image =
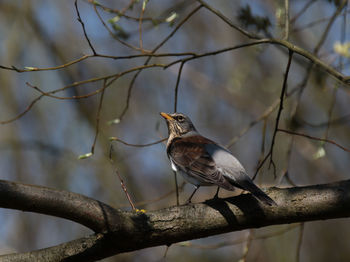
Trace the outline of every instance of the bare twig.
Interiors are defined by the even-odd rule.
[[[105,90],[106,80],[104,80],[103,85],[103,86],[99,102],[98,111],[97,110],[96,120],[95,135],[93,143],[91,149],[91,153],[94,154],[94,151],[98,135],[99,131],[100,116],[102,107],[103,101]]]
[[[333,84],[335,85],[332,92],[332,96],[331,103],[328,113],[328,124],[325,133],[325,138],[328,138],[329,131],[330,129],[330,125],[334,108],[335,107],[337,94],[338,88],[339,87],[338,83]],[[341,35],[340,38],[342,43],[344,43],[346,34],[346,11],[347,11],[345,7],[344,11],[341,31]],[[338,66],[340,73],[343,69],[343,56],[340,56],[339,59],[339,68]]]
[[[85,27],[85,25],[81,18],[77,3],[77,0],[75,0],[74,4],[75,6],[76,12],[78,17],[77,21],[78,20],[82,26],[84,34],[85,37],[94,55],[98,54],[97,53],[94,48],[87,34]]]
[[[290,24],[294,24],[297,19],[308,10],[309,7],[314,3],[315,3],[316,0],[309,0],[300,10],[300,12],[295,15],[290,21]]]
[[[135,147],[146,147],[154,145],[161,143],[165,141],[167,141],[168,138],[160,139],[162,140],[157,140],[157,141],[145,144],[134,144],[128,143],[116,137],[110,137],[110,141],[116,141],[128,146]]]
[[[281,45],[286,47],[290,50],[303,56],[319,66],[329,73],[331,75],[343,83],[349,85],[349,80],[350,78],[343,75],[320,60],[310,53],[305,50],[293,45],[286,41],[275,39],[262,39],[251,43],[239,45],[232,47],[219,50],[196,55],[192,53],[184,53],[180,55],[191,55],[191,58],[189,58],[178,60],[167,65],[146,65],[130,69],[121,73],[100,77],[90,79],[73,83],[62,88],[46,93],[42,91],[42,95],[53,94],[75,86],[78,86],[84,84],[111,78],[114,81],[119,77],[130,72],[137,71],[137,72],[133,79],[135,82],[136,76],[140,72],[145,68],[156,67],[164,67],[166,68],[176,63],[180,63],[184,62],[188,60],[211,55],[214,55],[225,52],[248,46],[269,43]],[[0,124],[5,124],[16,120],[29,111],[32,106],[42,97],[34,99],[27,109],[16,117],[15,118],[0,122]],[[124,115],[128,108],[131,92],[131,88],[133,85],[133,81],[129,87],[128,93],[127,104],[123,111],[121,115],[122,117]],[[98,93],[102,91],[100,89],[92,93],[80,97],[60,98],[63,99],[70,99],[85,98]],[[79,62],[81,60],[77,60],[69,63],[55,68],[51,68],[52,70],[62,68],[71,64]],[[152,56],[158,56],[153,54],[147,55],[144,54],[140,56],[148,56],[149,58]],[[115,57],[115,59],[122,59],[125,57]],[[106,87],[110,85],[112,81],[108,82]],[[84,56],[85,57],[79,58],[82,60],[88,58]],[[165,54],[164,56],[173,55],[171,54]],[[36,71],[34,70],[26,70],[29,71]],[[19,69],[12,69],[17,71]],[[40,70],[46,70],[44,69],[37,69]],[[293,89],[294,91],[297,89]]]
[[[314,26],[318,25],[318,24],[326,22],[330,20],[331,16],[330,17],[326,17],[319,19],[316,20],[309,23],[307,23],[299,27],[293,28],[293,33],[301,31]],[[347,13],[349,13],[348,11]]]
[[[53,94],[64,91],[65,90],[70,88],[79,86],[84,84],[107,80],[112,79],[112,78],[116,80],[122,76],[141,69],[152,68],[162,67],[163,68],[167,65],[163,64],[151,64],[149,65],[145,65],[136,67],[114,74],[104,76],[100,77],[92,78],[85,80],[75,82],[69,85],[67,85],[63,87],[49,92],[45,92],[38,88],[38,87],[30,85],[29,83],[25,83],[29,86],[40,92],[43,95],[58,99],[66,100],[87,98],[91,96],[95,95],[99,93],[103,90],[107,88],[111,85],[111,82],[106,82],[106,84],[101,88],[97,89],[97,90],[87,94],[79,96],[63,97],[61,97],[53,95]]]
[[[13,122],[17,120],[23,116],[28,112],[29,112],[34,105],[45,95],[41,95],[39,96],[33,100],[32,101],[24,111],[20,113],[16,116],[10,119],[2,121],[0,121],[0,124],[7,124]]]
[[[242,257],[239,261],[242,262],[246,262],[247,260],[248,253],[254,237],[254,231],[255,230],[251,229],[248,231],[249,233],[244,249]]]
[[[115,8],[110,8],[104,5],[99,2],[98,4],[92,0],[88,0],[90,4],[95,4],[99,7],[103,9],[105,11],[109,13],[114,13],[121,17],[138,22],[139,22],[140,18],[139,17],[135,17],[128,15],[121,11]],[[150,17],[143,17],[142,20],[143,22],[147,22],[160,23],[165,21],[162,19],[157,19]],[[124,7],[124,9],[123,11],[126,9]]]
[[[285,0],[285,25],[284,40],[288,41],[289,39],[290,24],[289,17],[289,0]]]
[[[317,53],[312,54],[294,45],[289,42],[284,40],[274,39],[270,39],[271,43],[280,45],[284,46],[290,50],[303,56],[310,60],[313,63],[318,65],[322,68],[327,72],[334,76],[342,82],[347,85],[349,85],[350,77],[345,76],[333,69],[320,60],[313,54]],[[235,24],[229,19],[220,12],[214,8],[210,6],[202,0],[196,0],[199,2],[207,9],[221,19],[227,24],[241,33],[251,39],[260,40],[264,38],[258,35],[254,34],[247,31]],[[331,19],[331,20],[327,26],[327,28],[330,28],[338,14],[344,6],[343,5],[346,0],[344,0],[335,13]],[[321,38],[319,42],[318,46],[321,46],[326,37],[326,33]]]
[[[227,24],[242,34],[246,36],[251,39],[260,39],[263,38],[259,36],[249,32],[242,28],[238,26],[233,23],[224,15],[221,12],[209,5],[205,2],[202,0],[196,0],[208,10],[213,13],[220,18]]]
[[[275,126],[272,139],[270,150],[270,165],[272,164],[273,160],[273,152],[275,140],[278,129],[280,118],[283,109],[283,105],[285,93],[287,88],[287,84],[288,76],[290,68],[293,55],[293,51],[289,50],[289,56],[287,66],[285,73],[283,84],[280,97],[280,103],[276,119]]]
[[[148,0],[143,0],[140,16],[139,21],[139,39],[140,49],[143,50],[142,31],[142,24],[144,12],[145,12],[146,4]]]
[[[287,86],[287,81],[291,63],[293,55],[293,51],[289,50],[289,56],[285,73],[280,97],[280,102],[278,111],[275,123],[275,126],[271,144],[270,149],[268,153],[258,166],[255,173],[253,177],[253,181],[255,179],[260,169],[268,158],[269,156],[270,158],[270,162],[269,166],[273,165],[274,169],[274,175],[275,173],[275,165],[273,161],[273,150],[276,136],[280,119],[281,113],[283,109],[283,103],[286,90]]]
[[[99,13],[97,8],[96,7],[96,3],[93,4],[95,12],[99,19],[102,24],[113,38],[123,45],[128,47],[129,48],[134,50],[143,52],[144,53],[149,53],[149,51],[147,50],[141,49],[126,42],[121,39],[115,34],[114,34],[104,21],[100,14]]]
[[[346,6],[347,2],[347,0],[343,0],[334,13],[330,19],[328,24],[327,24],[326,28],[323,32],[321,37],[318,43],[314,49],[313,52],[314,54],[318,54],[319,51],[321,47],[324,43],[335,20],[339,15],[344,7]]]
[[[120,175],[117,168],[116,170],[115,168],[115,171],[120,181],[121,186],[123,190],[124,191],[127,198],[129,202],[131,207],[133,208],[131,209],[135,211],[136,209],[130,196],[125,185],[123,180]]]
[[[158,202],[167,198],[177,192],[175,191],[177,190],[170,190],[170,191],[156,198],[147,200],[139,201],[134,203],[135,206],[145,206],[145,205]],[[186,183],[184,180],[181,185],[178,187],[178,191],[181,192],[182,192]],[[121,205],[117,207],[126,207],[126,205]]]
[[[138,1],[136,0],[130,0],[128,5],[124,7],[121,11],[122,16],[124,14],[125,14],[126,11],[132,8],[132,6]]]
[[[302,244],[302,240],[304,232],[304,223],[300,223],[299,235],[297,244],[296,257],[296,262],[300,262],[300,257]]]
[[[154,53],[166,43],[182,26],[183,24],[187,22],[189,18],[193,16],[197,11],[201,9],[202,5],[200,5],[195,8],[178,24],[173,31],[158,44],[151,52],[152,54]],[[122,121],[122,119],[126,113],[129,107],[131,95],[132,90],[134,86],[134,84],[138,76],[141,72],[143,70],[138,70],[140,71],[136,72],[128,87],[128,92],[126,100],[126,104],[124,108],[118,118]],[[148,57],[143,65],[147,65],[151,59],[151,57]]]
[[[15,66],[10,66],[12,67],[0,65],[1,70],[2,69],[15,71],[19,73],[29,72],[40,71],[48,71],[61,69],[66,68],[70,66],[90,58],[97,58],[95,57],[117,60],[131,59],[135,58],[148,57],[168,57],[175,56],[173,57],[184,56],[196,56],[196,53],[190,52],[185,52],[181,53],[162,53],[158,54],[146,53],[133,55],[119,56],[105,55],[101,54],[91,55],[83,55],[83,56],[79,58],[58,66],[42,68],[36,67],[31,67],[19,68]]]
[[[350,152],[350,149],[347,148],[337,143],[332,140],[321,138],[316,137],[305,134],[298,133],[291,131],[283,129],[278,128],[277,131],[283,132],[286,133],[293,135],[295,135],[305,137],[314,140],[318,141],[325,142],[332,144],[338,147],[347,152]]]
[[[177,79],[175,88],[174,105],[174,112],[177,112],[177,106],[178,96],[178,92],[179,84],[182,72],[183,67],[185,63],[186,62],[182,62],[180,65],[179,70],[177,77]]]
[[[178,243],[177,246],[201,249],[216,249],[224,247],[236,245],[241,244],[249,240],[245,237],[243,237],[238,239],[226,241],[221,242],[209,245],[202,245],[191,242],[186,242]],[[286,233],[294,229],[300,225],[298,224],[294,224],[280,230],[271,233],[261,234],[263,235],[254,236],[253,239],[254,240],[266,239],[278,236]]]

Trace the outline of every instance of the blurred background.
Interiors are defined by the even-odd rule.
[[[166,125],[159,112],[173,112],[176,82],[180,63],[167,68],[150,68],[143,70],[133,82],[135,71],[120,77],[106,88],[101,104],[101,92],[79,99],[61,99],[45,96],[39,99],[40,93],[26,83],[48,92],[62,88],[76,82],[116,74],[144,64],[148,57],[117,60],[105,57],[92,57],[59,69],[21,73],[11,69],[50,68],[65,64],[92,53],[77,17],[74,1],[2,0],[0,4],[0,157],[1,179],[46,186],[79,193],[102,201],[114,207],[131,210],[114,169],[118,169],[136,206],[148,210],[160,209],[176,204],[174,179],[163,143],[145,147],[132,147],[117,141],[110,142],[109,137],[116,137],[128,143],[142,145],[168,137]],[[263,44],[192,60],[184,65],[178,91],[177,110],[190,116],[198,130],[204,135],[230,148],[252,177],[259,162],[269,151],[276,120],[277,108],[288,58],[288,50],[269,44]],[[168,36],[184,19],[188,18],[175,34],[158,49],[157,53],[193,52],[199,54],[237,45],[251,41],[204,7],[188,16],[200,4],[195,1],[100,1],[78,1],[79,12],[92,45],[98,54],[113,56],[137,55],[152,50]],[[346,261],[350,256],[348,241],[350,234],[350,222],[347,218],[302,224],[273,226],[255,230],[246,230],[173,245],[167,252],[166,261],[235,261],[241,259],[250,261]],[[332,140],[350,149],[350,91],[317,67],[311,68],[307,60],[298,55],[294,55],[288,79],[288,87],[279,127],[295,132]],[[273,156],[275,171],[266,161],[255,181],[262,187],[276,186],[307,185],[349,179],[350,157],[348,153],[333,145],[279,132],[276,138]],[[344,74],[349,75],[349,51],[346,45],[350,40],[349,9],[345,1],[317,0],[296,0],[289,3],[290,22],[289,41],[309,51]],[[0,209],[0,254],[28,251],[60,244],[92,233],[89,229],[69,221],[48,216],[4,209]],[[285,1],[238,1],[221,0],[207,2],[235,23],[254,33],[281,39],[285,33]],[[156,261],[162,258],[166,248],[162,246],[114,256],[103,261],[139,261],[140,256],[146,261]],[[53,95],[63,98],[82,96],[103,88],[103,81],[90,82],[82,85],[65,89]],[[181,204],[187,199],[194,188],[178,177]],[[201,202],[212,197],[217,188],[201,188],[194,198],[193,202]],[[183,57],[168,56],[152,58],[149,64],[167,64]],[[94,142],[97,124],[99,131],[93,155],[83,160],[77,157],[89,153]],[[241,193],[221,190],[220,197],[226,197]],[[109,159],[112,145],[113,164]],[[142,50],[140,50],[140,31],[142,36]]]

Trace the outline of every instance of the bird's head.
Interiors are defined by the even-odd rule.
[[[169,136],[176,137],[183,135],[191,131],[196,131],[196,130],[190,119],[185,115],[181,113],[176,113],[170,114],[162,112],[159,114],[165,119],[167,123]]]

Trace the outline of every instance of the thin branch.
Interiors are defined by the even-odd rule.
[[[53,94],[64,91],[65,90],[70,88],[79,86],[84,84],[97,82],[100,81],[104,81],[113,78],[113,79],[117,79],[124,75],[128,74],[132,72],[137,71],[141,69],[152,68],[162,67],[163,69],[166,65],[164,64],[151,64],[149,65],[138,66],[118,73],[100,77],[92,78],[85,80],[75,82],[69,85],[67,85],[63,87],[49,92],[45,92],[40,89],[36,86],[33,86],[28,83],[25,83],[29,86],[33,88],[39,92],[43,95],[51,97],[57,99],[67,100],[74,99],[88,98],[89,97],[95,95],[99,93],[103,90],[107,88],[112,84],[109,82],[103,87],[92,92],[84,95],[78,96],[65,97],[61,97],[53,95]]]
[[[270,157],[270,162],[269,167],[272,165],[274,169],[274,174],[276,177],[276,167],[273,161],[273,150],[278,127],[281,113],[283,109],[283,103],[286,90],[287,86],[287,81],[290,67],[293,55],[293,51],[289,50],[289,57],[285,73],[281,92],[280,99],[279,107],[275,123],[275,126],[271,144],[270,149],[268,153],[260,163],[259,163],[255,173],[253,177],[252,176],[253,181],[256,177],[259,171],[262,167],[268,158]]]
[[[287,162],[285,167],[282,173],[282,174],[279,179],[279,183],[277,183],[277,185],[281,184],[283,180],[284,177],[290,185],[291,184],[292,186],[296,186],[296,185],[291,179],[289,176],[289,169],[291,166],[291,160],[292,152],[294,144],[294,137],[293,135],[288,146],[286,147],[288,148],[286,156]]]
[[[23,116],[28,112],[29,112],[34,105],[43,97],[45,96],[43,95],[41,95],[39,96],[33,100],[32,101],[24,111],[20,113],[16,116],[10,119],[2,121],[0,121],[0,124],[8,124],[15,121],[19,119]]]
[[[254,233],[253,229],[251,229],[247,232],[249,232],[248,238],[247,239],[246,244],[244,248],[243,254],[240,260],[238,261],[242,262],[246,262],[247,260],[248,253],[252,243]]]
[[[196,53],[190,52],[184,52],[180,53],[164,53],[156,54],[148,53],[132,55],[118,56],[106,55],[102,54],[90,55],[83,55],[83,56],[79,58],[58,66],[44,68],[32,67],[19,68],[15,66],[10,66],[12,67],[0,65],[0,68],[7,70],[10,70],[15,71],[19,73],[39,71],[48,71],[62,69],[70,66],[85,60],[89,58],[95,58],[95,57],[111,59],[116,60],[123,60],[136,58],[149,57],[170,57],[175,56],[173,57],[184,56],[196,56]]]
[[[291,178],[288,171],[287,171],[284,176],[289,184],[293,186],[296,186],[296,184]]]
[[[167,141],[168,138],[160,139],[162,140],[157,140],[157,141],[145,144],[134,144],[128,143],[116,137],[110,137],[109,139],[110,141],[114,141],[119,142],[125,145],[133,147],[146,147],[154,145],[161,143],[165,141]]]
[[[224,247],[236,245],[241,244],[247,241],[248,239],[244,237],[238,239],[226,241],[221,242],[209,245],[201,245],[196,243],[190,242],[184,242],[176,244],[177,246],[201,249],[216,249]],[[283,229],[276,231],[277,232],[268,233],[256,236],[253,237],[253,240],[259,240],[268,239],[274,237],[279,236],[288,232],[294,229],[299,226],[298,224],[294,224],[287,227]]]
[[[321,68],[336,79],[340,81],[345,85],[349,85],[350,77],[342,74],[332,67],[321,60],[311,53],[301,48],[286,41],[278,39],[269,39],[267,38],[254,41],[249,43],[237,45],[235,46],[199,54],[194,53],[190,52],[178,53],[173,53],[157,54],[151,53],[135,55],[125,56],[116,56],[102,55],[98,54],[95,56],[89,55],[85,55],[80,58],[59,66],[54,67],[44,68],[31,67],[27,69],[20,69],[14,66],[10,67],[4,66],[0,66],[2,68],[8,70],[13,70],[21,73],[22,72],[40,71],[61,69],[84,60],[91,57],[97,57],[108,58],[117,60],[122,59],[127,59],[143,57],[148,57],[149,59],[152,57],[158,57],[181,56],[191,56],[190,58],[177,60],[170,63],[165,66],[165,69],[177,63],[185,62],[190,60],[208,56],[216,55],[222,53],[245,47],[257,45],[262,44],[273,44],[283,46],[292,51],[304,57]]]
[[[286,41],[275,39],[262,39],[251,43],[239,45],[232,47],[196,55],[192,53],[184,53],[179,55],[190,55],[193,57],[189,58],[183,59],[172,62],[167,65],[146,65],[134,68],[120,73],[96,78],[92,78],[87,80],[76,82],[59,89],[46,93],[42,91],[42,95],[33,100],[26,110],[15,117],[11,119],[0,122],[0,124],[6,124],[14,121],[18,119],[30,110],[33,105],[44,95],[52,94],[58,92],[62,91],[66,89],[84,84],[103,80],[112,78],[113,81],[114,81],[119,77],[130,72],[138,70],[133,79],[134,82],[136,78],[143,68],[158,67],[162,67],[166,68],[175,64],[185,62],[191,59],[207,56],[214,55],[225,52],[248,46],[251,46],[261,44],[270,43],[279,45],[284,46],[290,50],[303,56],[315,64],[322,68],[328,73],[335,78],[340,81],[344,84],[349,86],[350,81],[350,77],[345,76],[325,63],[309,52]],[[60,99],[68,99],[85,98],[97,94],[103,90],[99,90],[94,92],[90,94],[79,97],[72,97],[68,98],[54,97]],[[128,93],[127,104],[122,113],[121,116],[125,114],[128,108],[131,92],[133,81],[129,88]],[[154,54],[150,54],[149,58],[152,56],[158,56]],[[110,85],[112,81],[108,82],[106,87]],[[123,59],[125,57],[116,57],[119,59]],[[66,66],[65,65],[55,68],[56,69]],[[165,57],[171,54],[165,54]],[[86,59],[84,56],[80,59]],[[295,88],[294,91],[295,91],[299,88]],[[149,56],[144,54],[142,56]],[[46,70],[44,69],[37,69],[40,70]],[[145,61],[148,63],[149,60]]]
[[[214,55],[225,52],[249,46],[252,46],[261,44],[265,44],[269,43],[286,47],[288,50],[300,55],[304,57],[314,64],[318,66],[335,78],[344,84],[350,87],[350,77],[344,75],[335,69],[318,58],[313,54],[287,41],[278,39],[265,38],[265,39],[256,40],[252,42],[231,47],[218,50],[197,55],[189,58],[181,59],[175,61],[168,64],[165,68],[166,68],[175,64],[203,57]]]
[[[133,5],[138,1],[136,0],[130,0],[128,5],[124,7],[121,11],[122,16],[124,13],[125,15],[125,12],[133,7]]]
[[[294,24],[299,17],[306,12],[311,5],[317,1],[315,0],[310,0],[300,9],[299,13],[296,14],[290,21],[291,24]]]
[[[289,31],[290,26],[289,15],[289,0],[285,0],[285,25],[284,40],[288,41],[289,39],[289,33],[290,29]]]
[[[296,257],[296,262],[300,262],[300,257],[302,244],[302,240],[304,233],[304,225],[306,224],[302,223],[300,224],[300,228],[299,235],[297,244]]]
[[[141,7],[141,12],[139,20],[139,39],[140,49],[143,50],[142,32],[142,24],[144,12],[145,12],[146,4],[148,0],[143,0],[142,9]]]
[[[280,103],[276,119],[275,124],[274,132],[273,133],[271,145],[269,155],[270,153],[270,165],[272,164],[273,160],[273,152],[275,140],[278,129],[280,119],[283,108],[283,105],[285,93],[287,88],[287,84],[288,76],[290,68],[293,55],[293,51],[290,50],[289,52],[289,56],[287,65],[283,82],[283,84],[280,97]]]
[[[292,29],[293,33],[301,31],[314,26],[318,25],[318,24],[326,22],[330,20],[331,16],[330,17],[326,17],[319,19],[316,20],[309,23],[307,23],[299,27],[295,28]],[[347,13],[349,13],[348,11]]]
[[[347,148],[337,143],[332,140],[327,139],[323,138],[320,138],[308,135],[307,134],[303,134],[287,130],[279,128],[276,130],[282,132],[287,133],[293,135],[300,136],[314,140],[328,143],[332,144],[338,147],[347,152],[350,152],[350,149]]]
[[[174,30],[157,45],[151,52],[152,54],[154,53],[166,43],[182,26],[183,24],[187,22],[190,17],[191,17],[202,8],[202,5],[200,5],[195,8],[177,25]],[[134,86],[134,84],[139,74],[141,73],[142,69],[137,72],[136,72],[129,85],[128,90],[126,101],[126,105],[125,106],[118,118],[121,120],[125,115],[129,107],[131,97],[131,93]],[[148,57],[145,62],[144,65],[148,65],[152,57]]]
[[[82,61],[94,56],[95,55],[83,55],[83,56],[77,59],[71,61],[65,64],[54,67],[41,68],[35,67],[27,67],[24,69],[20,69],[14,66],[9,67],[0,65],[0,68],[4,69],[11,70],[15,71],[19,73],[37,71],[47,71],[60,69],[65,68]]]
[[[182,62],[180,65],[179,70],[177,77],[176,85],[175,87],[174,104],[174,112],[177,112],[177,106],[178,96],[178,92],[179,84],[182,72],[183,67],[185,63],[186,62]]]
[[[254,126],[262,120],[266,120],[268,116],[270,116],[273,111],[277,108],[280,102],[280,99],[276,99],[272,104],[272,105],[267,108],[261,115],[251,122],[250,123],[248,126],[241,130],[241,131],[238,135],[234,137],[227,143],[226,147],[229,148],[235,143],[244,135]]]
[[[79,21],[82,26],[82,27],[84,34],[85,37],[94,55],[98,54],[97,53],[94,48],[87,34],[85,27],[85,25],[81,18],[77,3],[77,0],[75,0],[74,4],[75,6],[76,11],[78,18],[77,20]]]
[[[125,12],[123,12],[119,10],[114,8],[110,8],[104,5],[99,2],[97,3],[92,0],[88,0],[89,3],[94,4],[101,8],[105,11],[109,13],[114,13],[121,17],[138,22],[140,21],[140,18],[131,16],[130,15],[126,15]],[[165,21],[164,19],[157,19],[150,17],[143,17],[142,20],[144,22],[152,22],[153,24],[157,24],[161,23]]]
[[[132,210],[136,211],[135,205],[134,204],[128,192],[124,182],[120,175],[117,168],[116,170],[115,168],[115,173],[116,173],[118,177],[122,188],[126,196],[129,203],[132,208]]]
[[[284,46],[290,50],[303,56],[310,60],[311,62],[320,66],[327,72],[334,76],[342,82],[347,85],[348,85],[350,81],[350,77],[344,76],[331,67],[320,60],[314,55],[303,49],[294,45],[287,41],[278,39],[270,39],[270,43],[276,44]],[[202,0],[196,0],[199,2],[208,10],[224,21],[224,22],[244,35],[251,39],[260,40],[264,38],[258,35],[254,34],[247,31],[235,24],[231,21],[219,11],[214,8],[210,6]],[[346,1],[347,0],[343,0],[341,5],[332,17],[331,20],[327,26],[327,32],[333,23],[333,22],[344,6],[343,6]],[[327,34],[324,33],[319,42],[318,46],[321,46],[326,37]],[[314,53],[318,50],[315,47]]]
[[[328,111],[328,124],[325,133],[325,138],[328,138],[328,135],[331,127],[329,123],[331,123],[333,112],[336,102],[338,88],[339,86],[337,82],[336,82],[332,91],[332,97],[330,107]],[[344,43],[346,34],[346,7],[344,10],[341,32],[340,31],[341,35],[340,38],[342,43]],[[343,56],[340,56],[339,61],[339,66],[338,66],[340,73],[343,69]]]
[[[220,18],[227,24],[242,34],[246,36],[251,39],[260,39],[263,38],[255,34],[251,33],[240,27],[236,25],[231,21],[224,15],[221,12],[209,5],[205,2],[202,0],[196,0],[208,10],[213,13]]]
[[[252,180],[256,180],[254,179],[256,178],[258,173],[259,173],[259,171],[262,167],[266,161],[271,155],[270,153],[271,153],[270,151],[258,165],[256,169],[255,173],[252,178]]]
[[[177,192],[175,191],[177,190],[170,190],[170,191],[158,197],[152,199],[140,201],[134,203],[135,206],[144,206],[149,204],[158,202],[167,198]],[[184,180],[181,185],[178,187],[178,191],[181,192],[182,192],[186,183]],[[127,207],[126,205],[118,205],[118,208]]]
[[[103,86],[99,102],[98,111],[97,110],[96,120],[95,135],[93,143],[91,149],[91,153],[94,154],[94,151],[97,139],[99,133],[99,129],[100,117],[103,101],[105,90],[106,80],[104,80],[103,85]]]
[[[114,34],[104,21],[99,12],[97,8],[96,9],[96,4],[97,3],[93,2],[94,10],[96,14],[103,26],[104,26],[111,36],[113,38],[123,45],[129,48],[134,50],[143,52],[144,53],[149,53],[150,51],[142,49],[141,49],[126,42],[122,40],[115,34]]]
[[[317,45],[314,49],[313,52],[314,54],[318,54],[319,51],[321,47],[325,41],[334,22],[337,17],[338,17],[342,10],[346,5],[348,0],[343,0],[339,6],[330,19],[328,24],[327,24],[326,28],[323,32],[321,37]]]

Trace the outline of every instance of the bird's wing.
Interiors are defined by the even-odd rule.
[[[216,164],[211,155],[206,151],[205,145],[209,143],[214,143],[214,142],[199,135],[193,135],[193,136],[178,138],[174,139],[167,149],[169,156],[175,165],[180,169],[196,179],[203,182],[217,185],[230,190],[233,190],[233,188],[223,176],[219,170],[217,169]]]
[[[211,157],[215,163],[218,170],[220,170],[225,177],[230,180],[231,183],[240,188],[241,188],[240,183],[247,180],[250,180],[244,168],[241,164],[228,150],[221,146],[215,143],[205,144],[205,150]]]
[[[206,150],[211,157],[215,163],[217,168],[228,181],[233,185],[239,188],[246,190],[250,192],[259,199],[265,203],[269,205],[276,205],[276,203],[259,188],[258,188],[247,174],[245,170],[238,160],[226,149],[214,143],[212,144],[206,144],[205,147]]]

